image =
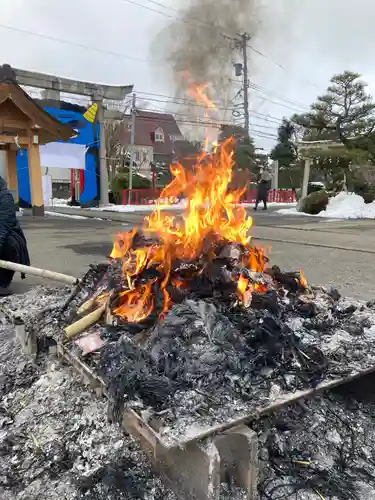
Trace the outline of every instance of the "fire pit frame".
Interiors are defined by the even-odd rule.
[[[160,474],[166,486],[176,492],[179,498],[199,500],[220,500],[221,480],[231,477],[236,485],[244,489],[246,493],[246,500],[256,500],[258,496],[257,489],[258,467],[258,443],[256,434],[245,425],[263,416],[279,410],[300,400],[314,397],[316,395],[375,372],[374,366],[348,376],[326,381],[311,388],[280,397],[274,402],[242,417],[208,428],[184,441],[181,441],[174,446],[166,445],[160,435],[145,419],[132,409],[125,410],[122,416],[121,425],[123,429],[138,441],[150,460],[156,472]],[[101,397],[108,397],[106,383],[64,345],[60,343],[57,347],[57,355],[67,362],[96,394]]]
[[[180,446],[166,447],[158,433],[134,410],[130,409],[124,411],[121,423],[123,429],[138,441],[150,460],[156,472],[160,474],[166,486],[174,491],[180,499],[209,500],[220,500],[221,482],[230,477],[235,485],[243,489],[246,493],[245,500],[256,500],[258,496],[257,488],[258,476],[258,444],[257,435],[249,428],[244,425],[236,425],[229,428],[217,435],[209,430],[207,436],[212,438],[205,440],[195,437]],[[57,347],[57,355],[71,366],[87,385],[91,387],[98,397],[107,397],[107,389],[103,380],[94,373],[91,369],[69,350],[66,345],[59,343]]]
[[[257,409],[236,419],[231,420],[205,429],[193,435],[186,439],[171,444],[164,441],[157,431],[133,410],[127,410],[126,415],[132,415],[132,419],[138,422],[136,426],[142,435],[150,442],[155,442],[159,448],[166,451],[187,446],[194,442],[200,441],[247,424],[268,414],[279,410],[286,406],[293,404],[303,399],[311,398],[319,394],[355,380],[375,372],[375,365],[363,370],[344,377],[337,378],[324,381],[314,387],[297,391],[291,394],[284,394],[278,398],[272,403]],[[106,395],[106,388],[105,383],[101,378],[94,374],[90,368],[74,355],[61,343],[58,348],[59,352],[86,380],[94,389],[97,394]]]

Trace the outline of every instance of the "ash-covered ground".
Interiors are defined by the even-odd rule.
[[[57,289],[42,287],[23,295],[1,299],[0,352],[0,498],[6,500],[48,500],[109,499],[177,500],[152,472],[146,458],[135,443],[123,433],[118,425],[109,423],[106,401],[98,398],[82,385],[70,368],[62,365],[54,358],[41,352],[36,362],[21,353],[9,317],[23,318],[28,329],[40,329],[40,339],[47,334],[61,339],[63,322],[59,310],[70,316],[67,299],[73,297],[71,288]],[[258,434],[260,443],[260,477],[259,492],[261,500],[369,500],[375,498],[375,405],[371,399],[359,399],[345,391],[295,405],[251,425]],[[300,342],[292,345],[306,354],[305,346],[316,346],[331,363],[331,374],[350,373],[373,363],[373,306],[341,299],[338,295],[315,290],[314,313],[303,316],[292,302],[292,313],[286,306],[283,322]],[[213,354],[208,347],[216,346],[223,324],[228,331],[228,323],[205,300],[176,306],[185,308],[183,315],[177,308],[177,316],[185,333],[178,339],[177,350],[190,348],[194,356],[180,359],[180,366],[187,362],[201,363],[203,354],[209,361]],[[197,409],[212,405],[216,416],[219,410],[216,403],[223,393],[205,393],[203,384],[199,390],[184,393],[180,405],[182,416],[188,420],[195,411],[193,424],[203,420]],[[136,348],[128,330],[120,334],[122,327],[100,326],[99,331],[117,353],[119,344],[126,345],[127,353]],[[272,329],[263,326],[262,333],[269,340],[258,346],[258,359],[263,361],[277,355],[280,339]],[[143,389],[145,396],[158,399],[166,381],[152,378]],[[269,390],[277,396],[285,386],[274,381],[275,367],[266,366],[264,374],[269,382]],[[290,374],[286,381],[292,389],[299,384],[302,365],[289,364]],[[264,325],[272,315],[269,311],[253,310],[258,325]],[[320,368],[314,371],[307,366],[309,376],[327,372],[321,357],[313,358]],[[212,382],[218,359],[206,364],[205,377]],[[223,487],[222,497],[229,500],[244,498],[242,492],[235,493]],[[147,408],[135,390],[131,403],[140,410]],[[233,347],[227,342],[224,351],[232,362],[236,359]],[[143,358],[137,358],[140,364],[135,371],[147,380]],[[148,341],[154,347],[159,345],[156,328]],[[263,394],[260,382],[251,386],[255,394]],[[207,411],[204,416],[208,422],[216,421]],[[181,392],[175,391],[173,396],[176,406]],[[164,324],[175,314],[175,307],[166,317]],[[243,324],[243,332],[251,327],[251,323]],[[241,387],[237,377],[231,383]],[[172,417],[165,412],[166,423]],[[226,408],[220,415],[225,418]],[[189,341],[184,348],[182,341]],[[168,329],[163,330],[168,338]]]
[[[333,393],[300,403],[251,425],[257,433],[259,437],[260,481],[259,486],[260,500],[371,500],[375,498],[375,402],[370,388],[374,383],[374,377],[365,379],[357,384],[368,384],[366,397],[358,396],[358,385],[352,394],[344,387],[337,393]]]
[[[95,397],[91,390],[83,386],[69,367],[63,366],[55,359],[40,357],[36,363],[28,356],[22,355],[12,326],[3,316],[0,331],[0,500],[101,500],[105,498],[109,500],[177,500],[173,494],[165,489],[159,478],[152,473],[146,458],[139,448],[117,425],[108,423],[106,401]],[[42,290],[38,290],[41,306],[44,300]]]
[[[162,320],[152,317],[138,324],[118,322],[116,326],[102,323],[92,327],[85,333],[97,333],[105,343],[99,352],[83,357],[75,342],[70,343],[72,351],[104,379],[112,399],[111,416],[113,421],[120,420],[124,407],[132,407],[144,415],[156,417],[161,423],[159,434],[166,445],[172,445],[190,438],[205,429],[251,413],[272,403],[278,398],[334,378],[352,375],[375,365],[375,309],[372,303],[366,304],[341,298],[338,292],[319,288],[305,289],[299,285],[295,275],[276,270],[272,279],[268,274],[269,293],[253,294],[251,307],[245,308],[229,294],[214,290],[211,297],[200,297],[198,289],[179,304],[174,304]],[[17,297],[4,298],[2,307],[14,316],[23,317],[28,330],[34,330],[40,337],[52,336],[57,340],[62,338],[64,326],[75,321],[77,308],[99,288],[104,275],[106,282],[119,280],[115,265],[94,267],[86,276],[80,289],[75,291],[68,287],[59,291],[43,288],[25,295],[21,302]]]

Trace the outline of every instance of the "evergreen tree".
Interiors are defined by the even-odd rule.
[[[234,158],[236,170],[244,170],[251,171],[254,169],[255,161],[255,146],[254,141],[247,133],[243,127],[236,125],[222,125],[219,136],[219,142],[222,142],[228,138],[233,137],[235,141]]]
[[[342,142],[348,149],[354,149],[360,151],[375,151],[375,104],[366,91],[366,84],[360,80],[360,74],[347,71],[341,74],[333,76],[325,94],[319,97],[315,103],[311,105],[311,110],[307,113],[293,116],[292,121],[304,129],[304,139],[313,140],[329,139]]]
[[[296,147],[293,138],[294,140],[295,129],[293,124],[291,121],[284,117],[281,124],[278,129],[277,135],[278,139],[277,143],[271,152],[271,159],[279,162],[279,168],[290,168],[295,161],[296,161],[297,155]]]
[[[324,173],[325,177],[332,180],[346,178],[352,186],[356,178],[361,172],[357,169],[353,170],[353,166],[363,165],[375,161],[375,104],[366,90],[366,84],[362,81],[358,73],[346,71],[344,73],[333,76],[325,94],[317,98],[316,102],[311,105],[310,112],[293,116],[292,120],[296,127],[300,128],[304,140],[330,140],[341,143],[343,148],[336,151],[320,151],[315,154],[316,158],[315,162]]]

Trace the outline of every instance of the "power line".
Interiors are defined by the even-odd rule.
[[[271,62],[278,67],[289,72],[294,73],[284,65],[280,63],[279,63],[260,51],[249,44],[248,43],[248,47],[255,53],[259,55],[265,59]],[[311,82],[308,80],[302,79],[301,80],[299,76],[298,77],[301,81],[302,82],[306,83],[319,89],[319,86],[315,83]]]
[[[256,92],[268,94],[278,99],[299,107],[304,108],[309,109],[309,105],[299,102],[277,93],[277,92],[273,91],[262,86],[249,81],[249,87],[256,91]],[[242,81],[233,79],[231,77],[230,81],[237,84],[242,85]],[[263,99],[268,101],[273,102],[272,100],[262,97]],[[302,111],[302,109],[299,109],[295,111]],[[274,104],[279,104],[278,102]],[[295,108],[290,108],[293,109]]]
[[[63,39],[33,31],[17,27],[0,24],[0,28],[6,30],[29,35],[45,39],[64,44],[81,48],[95,52],[101,53],[103,54],[130,60],[137,62],[150,63],[148,60],[126,55],[121,53],[106,50],[84,44],[77,42],[73,42],[69,40]]]
[[[186,104],[183,102],[184,98],[176,98],[169,96],[165,96],[161,94],[155,94],[143,92],[137,92],[137,94],[142,94],[146,101],[162,103],[171,104]],[[281,124],[282,120],[279,118],[271,115],[267,115],[256,111],[251,110],[251,114],[264,118],[268,121],[272,122],[272,120],[277,124]],[[214,109],[228,111],[233,111],[238,109],[242,107],[243,103],[231,107],[224,107],[216,106],[216,104]],[[186,99],[186,103],[194,107],[202,108],[206,107],[204,105],[190,101],[190,100]],[[148,96],[154,96],[152,95],[159,96],[169,98],[169,100],[156,99]],[[175,99],[181,99],[181,102],[175,101]],[[176,114],[176,112],[172,112],[172,114]]]
[[[310,106],[308,105],[295,100],[291,99],[276,92],[268,89],[252,82],[249,83],[250,87],[260,92],[268,94],[286,102],[296,105],[303,108],[309,109]]]

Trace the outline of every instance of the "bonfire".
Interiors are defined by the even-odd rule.
[[[270,264],[264,250],[253,244],[251,237],[252,220],[240,204],[241,192],[229,190],[233,166],[233,139],[227,139],[212,155],[200,155],[193,170],[185,171],[180,164],[172,165],[173,180],[160,195],[162,200],[184,197],[187,209],[182,216],[174,217],[163,212],[158,204],[141,228],[117,235],[108,262],[92,266],[76,288],[54,291],[48,289],[31,292],[21,299],[13,296],[2,301],[2,312],[24,321],[27,335],[36,335],[39,352],[56,342],[64,351],[68,360],[80,360],[80,374],[90,372],[103,386],[110,403],[109,416],[112,421],[123,422],[124,415],[135,414],[153,430],[162,447],[182,447],[193,439],[200,441],[245,421],[254,428],[259,438],[261,469],[259,488],[260,497],[265,500],[292,497],[301,500],[320,498],[365,499],[374,497],[372,460],[365,463],[373,452],[372,418],[375,413],[374,404],[348,401],[346,397],[332,396],[301,405],[292,405],[295,400],[313,396],[314,390],[336,385],[338,380],[373,371],[375,366],[375,304],[344,299],[337,291],[309,285],[300,270],[285,272]],[[29,365],[17,370],[5,356],[0,394],[7,395],[7,408],[16,414],[11,404],[14,386],[32,385],[37,376]],[[5,475],[23,472],[23,465],[11,465]],[[12,464],[18,464],[16,445],[8,451]],[[290,406],[274,416],[266,417],[286,404]],[[352,426],[359,433],[358,444],[354,441]],[[67,438],[66,447],[75,451],[74,443]],[[30,474],[33,478],[39,471],[33,466]],[[96,427],[102,426],[98,415]],[[230,490],[228,498],[235,498]]]
[[[179,163],[170,167],[174,178],[159,196],[163,200],[183,197],[186,201],[186,211],[180,218],[169,215],[157,204],[152,214],[145,218],[143,227],[116,235],[108,264],[95,267],[89,272],[69,305],[62,321],[71,323],[65,330],[65,341],[73,342],[74,351],[104,382],[112,399],[112,418],[121,420],[124,408],[131,408],[151,416],[157,423],[157,429],[167,446],[189,440],[192,435],[200,435],[200,429],[223,425],[254,412],[261,413],[282,397],[312,388],[340,376],[349,376],[373,366],[375,350],[372,346],[373,330],[364,328],[372,322],[372,310],[368,310],[364,317],[356,317],[356,308],[346,311],[347,305],[337,292],[309,286],[301,271],[283,272],[276,266],[271,267],[263,249],[254,245],[251,236],[252,220],[240,204],[242,190],[229,190],[233,168],[233,138],[219,145],[213,154],[201,154],[192,170],[185,171]],[[342,331],[359,330],[363,335],[360,343],[355,335],[349,337]]]
[[[121,262],[126,289],[116,295],[116,305],[112,307],[113,313],[128,322],[137,323],[148,318],[154,311],[163,316],[174,303],[180,303],[190,292],[210,296],[215,288],[228,296],[236,292],[239,301],[249,307],[253,291],[265,290],[264,286],[257,282],[255,273],[264,271],[266,259],[262,250],[252,246],[249,231],[252,225],[252,218],[248,217],[244,208],[238,205],[243,191],[228,191],[233,169],[233,138],[224,142],[214,155],[200,155],[193,171],[186,172],[180,164],[171,166],[173,180],[161,193],[161,199],[184,198],[188,205],[183,217],[179,219],[164,214],[158,204],[150,217],[146,217],[142,233],[136,228],[130,232],[117,234],[110,258]]]

